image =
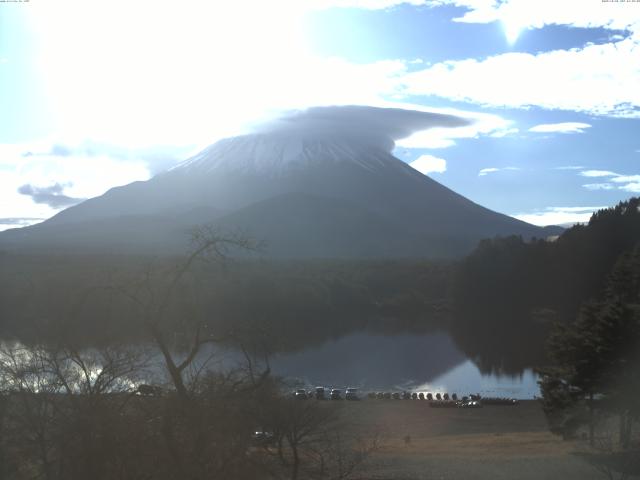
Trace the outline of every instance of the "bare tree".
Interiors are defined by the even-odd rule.
[[[192,248],[190,253],[165,269],[148,268],[141,280],[132,285],[115,287],[136,306],[138,316],[160,352],[168,374],[178,396],[184,400],[190,396],[184,375],[192,366],[203,346],[223,339],[210,331],[206,317],[196,307],[201,303],[194,297],[198,291],[197,278],[193,278],[198,262],[222,265],[232,251],[256,251],[260,245],[248,237],[238,233],[224,234],[209,226],[203,226],[192,230]],[[176,353],[177,347],[171,339],[178,337],[176,329],[181,326],[181,341],[179,346],[182,354]],[[177,315],[170,319],[173,308],[174,312],[181,299],[189,297],[189,301],[182,301]]]
[[[4,347],[0,353],[0,379],[7,405],[5,426],[12,438],[11,457],[19,460],[21,467],[16,478],[108,478],[122,445],[119,441],[118,428],[126,428],[123,415],[129,393],[135,383],[135,376],[141,372],[140,352],[136,349],[119,349],[87,350],[82,353],[71,348],[31,347],[14,345]]]

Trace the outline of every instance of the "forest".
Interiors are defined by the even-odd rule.
[[[527,241],[520,237],[493,238],[482,241],[475,250],[458,264],[452,288],[455,307],[454,329],[468,334],[459,336],[464,350],[480,363],[486,370],[537,365],[545,362],[545,341],[555,322],[568,323],[575,318],[584,302],[601,296],[609,275],[619,258],[632,250],[640,241],[640,199],[632,198],[613,207],[595,212],[587,225],[574,225],[556,239],[534,239]]]

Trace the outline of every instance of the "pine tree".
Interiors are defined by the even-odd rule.
[[[620,257],[609,277],[601,300],[585,303],[574,323],[556,325],[548,341],[549,356],[554,366],[540,370],[544,409],[548,416],[553,431],[569,435],[581,425],[588,424],[590,441],[593,445],[596,416],[600,413],[620,415],[620,443],[624,446],[628,445],[631,434],[631,428],[639,413],[637,396],[640,391],[639,371],[640,323],[640,246]],[[596,410],[595,398],[599,399]]]

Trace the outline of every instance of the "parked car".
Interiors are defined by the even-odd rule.
[[[323,387],[316,387],[315,390],[315,398],[318,400],[324,400],[326,399],[325,394],[325,388]]]
[[[345,398],[347,400],[359,400],[359,398],[357,392],[357,388],[348,388],[346,389]]]
[[[400,400],[401,398],[401,396],[399,392],[394,392],[392,395],[393,399],[396,400]]]
[[[252,441],[253,445],[258,446],[267,446],[275,442],[275,438],[273,433],[268,431],[262,430],[257,430],[252,435]]]
[[[342,391],[339,389],[332,389],[330,392],[330,399],[333,400],[341,400],[342,398]]]
[[[301,400],[306,400],[308,397],[307,391],[303,389],[299,389],[295,391],[294,396],[296,399]]]

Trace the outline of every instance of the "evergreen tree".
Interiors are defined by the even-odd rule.
[[[595,421],[598,414],[618,414],[620,418],[620,443],[624,446],[628,445],[633,423],[638,417],[637,395],[640,391],[638,352],[640,344],[640,247],[636,247],[633,251],[621,256],[609,277],[601,300],[588,302],[584,305],[575,321],[568,324],[557,324],[548,341],[549,357],[554,366],[540,370],[542,377],[540,383],[543,396],[543,405],[550,421],[552,430],[557,433],[570,434],[583,424],[589,425],[589,439],[593,443]],[[595,398],[599,399],[596,409]]]

